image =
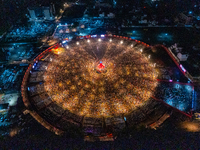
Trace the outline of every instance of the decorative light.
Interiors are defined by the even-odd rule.
[[[131,47],[133,47],[133,44],[131,44]]]
[[[122,44],[123,44],[123,41],[119,42]]]
[[[67,42],[68,41],[62,41],[63,44]]]
[[[111,42],[112,42],[112,39],[108,40]]]
[[[144,50],[140,49],[141,52],[144,52],[142,51]]]
[[[91,37],[97,37],[97,35],[91,35]]]
[[[75,43],[78,45],[79,45],[79,42]]]
[[[90,41],[88,38],[87,42],[89,43]]]
[[[67,49],[69,49],[69,46],[66,46]]]
[[[98,39],[99,43],[101,40],[102,39]]]

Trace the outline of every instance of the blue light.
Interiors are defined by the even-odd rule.
[[[185,109],[184,106],[184,104],[179,104],[178,109],[182,111]]]
[[[68,41],[62,41],[63,44],[67,42]]]
[[[186,72],[185,68],[181,65],[183,64],[180,64],[180,68],[181,68],[183,72]]]
[[[99,62],[102,63],[102,61]]]
[[[186,87],[188,91],[192,91],[192,87],[190,86],[188,86]]]
[[[30,91],[30,88],[28,86],[28,91]]]
[[[189,11],[189,14],[192,14],[192,11]]]
[[[167,99],[169,100],[165,100],[167,101],[165,102],[171,106],[173,106],[173,102],[172,99]]]
[[[124,117],[125,122],[126,121],[126,117]]]
[[[194,99],[195,95],[195,91],[193,90],[192,103],[192,108],[194,108],[194,103],[195,97]]]
[[[91,37],[97,37],[97,35],[91,35]]]
[[[164,34],[167,36],[168,34],[169,33]]]

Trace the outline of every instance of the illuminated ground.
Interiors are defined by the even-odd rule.
[[[122,114],[126,114],[134,110],[137,106],[141,105],[150,98],[157,84],[156,78],[157,74],[153,66],[138,48],[134,47],[130,41],[123,41],[119,39],[114,39],[111,41],[107,38],[103,38],[99,39],[95,38],[89,40],[85,39],[72,43],[64,50],[57,50],[53,51],[59,56],[51,59],[51,61],[48,65],[44,77],[44,86],[47,93],[52,99],[55,102],[64,109],[67,109],[71,112],[78,115],[92,117],[98,117],[102,116],[107,117]]]

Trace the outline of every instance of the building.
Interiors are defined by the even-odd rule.
[[[178,53],[177,56],[178,57],[180,61],[187,61],[188,55],[189,54],[186,54]]]
[[[30,19],[31,21],[40,20],[54,20],[54,16],[53,14],[55,13],[53,7],[54,6],[46,7],[42,6],[44,7],[32,7],[28,8],[29,13],[30,15]]]

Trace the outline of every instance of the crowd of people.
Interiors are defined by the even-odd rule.
[[[128,44],[121,45],[118,40],[111,42],[103,40],[101,44],[98,40],[91,41],[89,44],[87,40],[82,40],[79,47],[76,43],[70,45],[70,50],[66,52],[63,52],[56,57],[48,64],[44,77],[44,86],[45,90],[55,102],[59,104],[62,108],[67,109],[78,115],[99,116],[111,116],[115,114],[127,113],[133,110],[136,106],[140,105],[149,98],[154,90],[154,88],[157,84],[156,77],[156,73],[153,67],[148,63],[148,59],[141,54],[138,50],[127,46]],[[106,71],[101,73],[97,73],[96,67],[99,63],[99,60],[102,60]]]
[[[193,87],[189,85],[185,85],[174,83],[160,82],[162,83],[158,84],[157,89],[156,87],[155,97],[164,101],[170,105],[179,109],[179,110],[186,111],[190,110],[191,108],[191,103],[193,96]]]
[[[38,40],[36,39],[44,35],[48,31],[52,28],[52,25],[48,24],[50,23],[46,23],[42,22],[44,23],[33,23],[27,26],[13,27],[10,32],[7,33],[5,37],[5,41],[8,42],[17,41],[30,40]]]
[[[19,76],[20,72],[22,72],[22,68],[21,70],[15,69],[4,69],[6,70],[2,70],[2,73],[0,77],[0,92],[1,92],[10,88],[13,88],[11,89],[16,90],[17,87],[20,86],[21,83],[17,80]]]

